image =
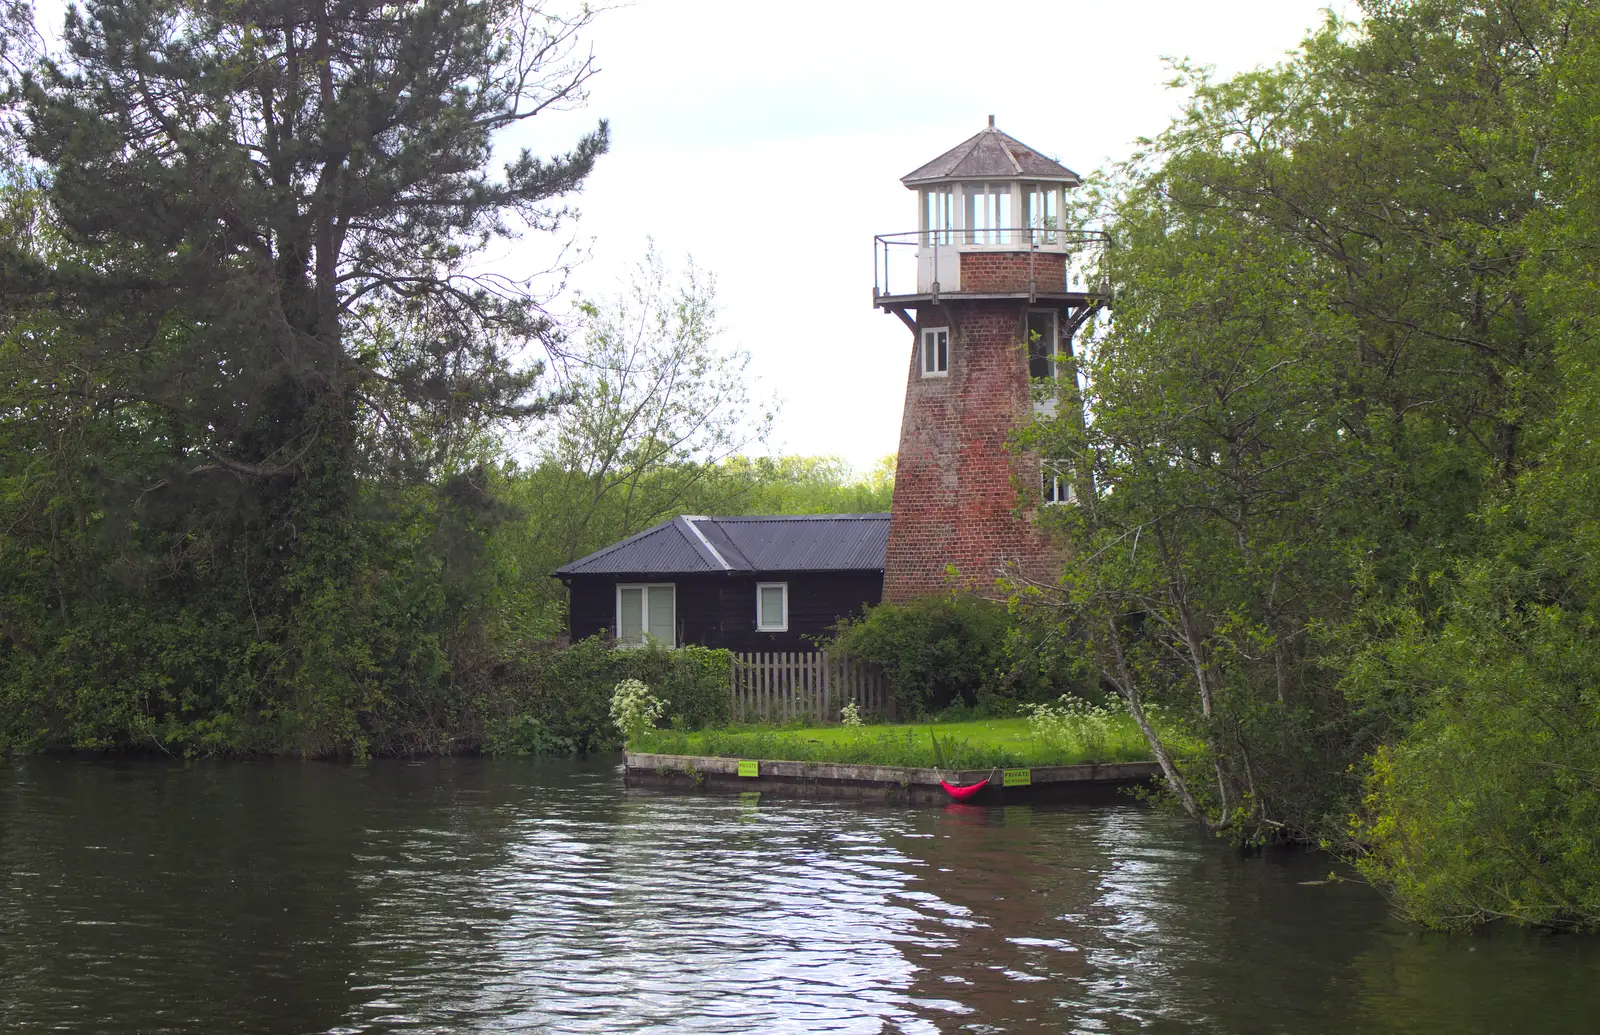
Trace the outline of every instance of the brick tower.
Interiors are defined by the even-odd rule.
[[[901,318],[913,335],[886,560],[884,600],[900,601],[951,587],[950,567],[955,568],[954,585],[985,592],[1007,572],[1053,582],[1065,558],[1034,525],[1038,505],[1069,500],[1070,490],[1038,457],[1017,456],[1006,446],[1008,434],[1037,410],[1056,406],[1058,361],[1070,356],[1072,334],[1103,304],[1097,294],[1073,289],[1071,269],[1088,240],[1061,228],[1067,191],[1081,183],[1076,173],[995,128],[991,115],[986,129],[901,179],[918,196],[918,230],[876,237],[875,305]]]

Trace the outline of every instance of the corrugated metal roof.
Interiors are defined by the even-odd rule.
[[[681,519],[674,519],[657,525],[557,569],[556,575],[583,573],[704,572],[724,570],[683,524]]]
[[[654,574],[787,571],[844,571],[881,570],[884,566],[889,514],[830,515],[721,517],[685,516],[671,519],[558,569],[555,575]]]
[[[715,522],[747,561],[751,571],[869,570],[883,569],[889,523],[889,514],[868,515],[826,515],[787,517],[721,518]]]
[[[945,181],[964,180],[1028,179],[1077,185],[1082,180],[1075,172],[996,128],[991,117],[989,127],[902,178],[902,183],[909,187]]]

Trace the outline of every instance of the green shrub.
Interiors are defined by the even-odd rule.
[[[483,748],[487,753],[541,756],[557,756],[574,754],[577,749],[575,742],[570,738],[556,734],[541,720],[531,715],[517,714],[506,719],[490,722],[487,726]]]
[[[1498,567],[1467,569],[1436,630],[1415,621],[1398,627],[1348,679],[1350,690],[1368,700],[1393,687],[1428,688],[1430,702],[1397,742],[1371,755],[1362,813],[1351,821],[1361,874],[1391,896],[1404,916],[1431,927],[1464,930],[1495,919],[1560,930],[1600,930],[1600,626],[1591,613],[1526,603],[1523,587]]]
[[[729,714],[729,673],[732,659],[727,651],[693,646],[672,650],[654,646],[638,649],[617,649],[609,640],[594,636],[564,648],[544,647],[523,650],[495,673],[498,717],[489,723],[490,734],[485,738],[485,749],[495,752],[562,753],[618,750],[623,741],[610,713],[616,684],[635,679],[651,687],[662,703],[664,717],[676,727],[693,730],[726,722]],[[538,722],[538,736],[531,741],[517,739],[516,730],[532,731],[529,720]],[[524,744],[547,745],[547,750],[529,750]]]
[[[869,609],[862,617],[841,622],[829,647],[881,667],[902,710],[912,716],[965,709],[975,713],[1014,713],[1012,703],[1056,698],[1063,690],[1079,690],[1071,672],[1072,658],[1059,650],[1043,651],[1039,644],[1058,639],[1029,629],[1000,604],[968,594],[952,593],[919,598],[903,604],[882,603]]]
[[[729,690],[731,655],[728,651],[691,645],[672,650],[653,645],[642,649],[616,652],[628,657],[628,676],[649,684],[664,704],[664,717],[677,728],[697,729],[726,723],[730,716],[731,695]]]

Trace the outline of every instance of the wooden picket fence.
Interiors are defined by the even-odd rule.
[[[785,723],[800,720],[821,724],[838,723],[841,709],[853,699],[863,717],[892,717],[896,709],[881,669],[846,656],[824,651],[734,653],[730,682],[733,721]]]

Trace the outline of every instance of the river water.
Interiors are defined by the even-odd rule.
[[[558,763],[464,759],[348,766],[290,763],[193,765],[42,759],[0,768],[0,1030],[8,1032],[779,1032],[1600,1032],[1600,941],[1506,933],[1454,938],[1408,930],[1367,886],[1330,877],[1329,859],[1304,853],[1245,858],[1144,807],[891,807],[625,791],[614,760]]]

